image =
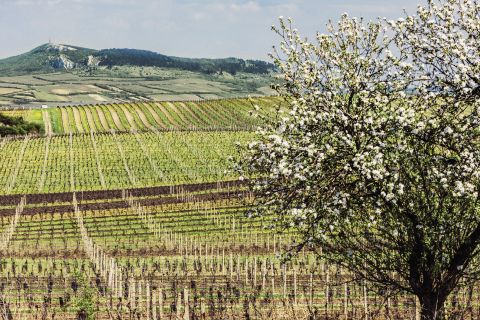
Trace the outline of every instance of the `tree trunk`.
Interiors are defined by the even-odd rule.
[[[438,294],[433,293],[429,294],[418,296],[420,302],[421,308],[421,320],[444,320],[444,305],[445,299],[440,297]]]

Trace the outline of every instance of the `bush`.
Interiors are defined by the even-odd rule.
[[[43,133],[44,129],[42,125],[37,123],[27,122],[23,118],[19,117],[11,117],[0,113],[0,136],[18,135],[35,134]]]

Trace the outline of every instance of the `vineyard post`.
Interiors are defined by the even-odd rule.
[[[345,320],[349,319],[348,318],[348,285],[346,282],[344,285],[344,297],[343,301],[344,307],[344,314]]]
[[[244,267],[245,273],[245,286],[247,286],[249,282],[248,275],[248,265],[249,267],[248,258],[247,260],[246,258]]]
[[[267,269],[266,264],[266,258],[264,258],[264,261],[263,259],[261,268],[262,276],[262,290],[265,290],[266,282],[266,272],[267,274],[266,267]]]
[[[297,306],[297,270],[295,267],[293,270],[293,286],[294,292],[293,290],[294,298],[294,305]]]
[[[415,320],[420,320],[421,313],[421,309],[418,297],[415,296],[414,298],[415,300]]]
[[[364,319],[367,320],[369,319],[368,306],[368,297],[367,284],[365,279],[363,282],[363,287],[364,305],[364,312],[365,316]]]
[[[225,248],[222,248],[222,275],[226,275],[225,264]]]
[[[273,271],[273,267],[272,270],[271,283],[272,297],[275,293],[275,275]]]
[[[159,291],[158,295],[159,300],[158,305],[159,303],[159,316],[160,320],[163,320],[163,291],[161,287],[159,287]]]
[[[254,257],[253,274],[253,287],[256,288],[257,284],[257,257]]]
[[[151,311],[150,300],[150,285],[148,281],[146,284],[146,308],[147,320],[150,320]]]
[[[325,309],[326,315],[328,315],[329,309],[330,290],[329,285],[329,280],[330,275],[329,271],[329,267],[327,265],[326,272],[326,276],[325,287],[326,285],[325,292]]]
[[[142,285],[143,281],[142,280],[138,281],[138,309],[141,314],[144,307],[144,302],[142,298],[143,298],[142,291]]]
[[[388,317],[390,312],[391,306],[391,299],[389,295],[389,292],[387,291],[388,298],[387,299],[387,304],[386,311]]]
[[[181,294],[182,296],[181,292],[179,292],[177,293],[176,310],[176,319],[181,319],[181,307],[180,309],[181,303]]]
[[[310,300],[309,302],[310,306],[313,306],[313,272],[311,272],[310,275]]]
[[[157,308],[156,295],[152,289],[152,304],[151,302],[152,308],[152,318],[153,320],[157,320]]]
[[[136,283],[134,278],[131,278],[130,285],[130,290],[131,306],[134,310],[135,309],[137,305],[136,300]]]
[[[188,289],[186,288],[184,288],[184,320],[189,320],[190,318],[189,301],[189,296]]]

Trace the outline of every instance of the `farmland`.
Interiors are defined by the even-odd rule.
[[[254,104],[260,107],[259,113],[268,114],[273,112],[274,106],[281,103],[281,99],[277,97],[266,97],[264,98],[238,99],[193,101],[153,102],[149,101],[145,102],[117,103],[86,105],[68,105],[60,107],[49,108],[45,110],[15,108],[5,109],[4,113],[25,118],[26,120],[43,124],[47,133],[61,134],[80,133],[118,132],[169,130],[251,130],[260,124],[258,120],[252,117],[250,113]]]
[[[12,110],[11,114],[45,123],[45,135],[4,138],[0,141],[0,215],[1,219],[0,254],[0,312],[5,319],[77,319],[82,316],[98,319],[218,319],[238,318],[255,319],[329,318],[356,319],[415,318],[419,306],[412,296],[375,294],[370,284],[355,279],[353,275],[340,267],[318,259],[313,250],[304,247],[292,261],[282,261],[282,255],[298,237],[292,230],[278,235],[268,228],[273,217],[247,218],[252,199],[245,182],[239,180],[227,159],[238,152],[236,143],[245,144],[255,138],[253,130],[261,122],[248,114],[252,104],[258,104],[260,113],[269,114],[283,101],[277,97],[267,98],[218,100],[194,102],[152,102],[70,106],[44,109]],[[477,293],[466,290],[457,292],[449,303],[449,312],[467,309],[473,319],[480,314],[478,306],[472,303]]]
[[[250,197],[241,182],[223,182],[103,191],[92,191],[73,193],[0,196],[4,235],[15,226],[11,237],[4,237],[0,275],[3,285],[1,295],[4,307],[19,318],[26,318],[41,314],[60,319],[73,319],[85,302],[98,319],[107,319],[220,318],[286,319],[290,317],[307,318],[309,314],[347,319],[374,318],[415,318],[415,301],[412,297],[396,295],[389,299],[371,293],[367,283],[357,281],[342,269],[315,258],[314,253],[304,249],[292,262],[284,263],[277,257],[296,238],[294,233],[278,235],[262,227],[270,218],[245,218],[245,209]],[[468,292],[459,292],[457,297],[461,303],[467,302]],[[477,314],[478,310],[473,305],[470,312]]]
[[[0,149],[2,153],[0,182],[2,194],[25,194],[34,192],[43,193],[82,191],[105,189],[120,189],[130,187],[143,187],[184,183],[220,181],[225,178],[230,179],[234,178],[231,174],[225,172],[228,168],[227,157],[235,153],[235,142],[245,142],[253,137],[252,133],[241,131],[211,131],[181,132],[175,131],[160,132],[130,133],[96,133],[54,136],[45,138],[27,138],[3,141]]]
[[[80,104],[119,103],[130,101],[170,101],[179,100],[183,101],[194,100],[245,97],[249,95],[267,95],[275,93],[268,87],[273,78],[268,75],[261,75],[245,73],[240,73],[234,76],[227,74],[214,74],[210,75],[183,70],[153,67],[125,66],[116,66],[112,69],[104,68],[96,70],[92,73],[76,72],[60,72],[44,74],[32,75],[0,76],[0,105],[22,105],[26,104],[35,105],[43,104],[56,105],[64,105],[70,103]]]

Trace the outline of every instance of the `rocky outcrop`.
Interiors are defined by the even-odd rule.
[[[49,57],[49,62],[52,67],[56,69],[61,69],[70,70],[75,68],[76,67],[76,63],[75,63],[62,54],[58,55],[60,56],[53,56]]]

